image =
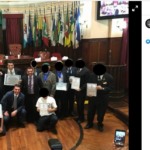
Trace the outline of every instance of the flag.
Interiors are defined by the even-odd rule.
[[[26,48],[27,47],[28,33],[29,33],[28,26],[28,21],[29,23],[28,19],[29,19],[27,14],[24,14],[24,22],[23,31],[24,35],[23,48]]]
[[[64,45],[64,12],[62,10],[60,21],[60,28],[59,39],[59,43],[62,45]]]
[[[67,6],[67,11],[65,23],[65,40],[64,44],[65,48],[66,46],[70,47],[71,45],[70,37],[69,26],[69,19],[68,8]]]
[[[56,43],[55,42],[53,36],[54,38],[53,33],[53,29],[55,24],[54,19],[53,15],[52,17],[51,15],[50,24],[50,35],[51,45],[54,46],[55,46]]]
[[[79,47],[79,43],[81,39],[80,34],[80,25],[79,21],[80,13],[80,8],[78,6],[77,14],[76,27],[76,43],[75,48],[78,48]]]
[[[47,30],[47,28],[46,17],[44,13],[43,23],[42,30],[42,40],[44,45],[48,47],[49,47],[49,40]]]
[[[38,17],[37,27],[38,31],[38,46],[41,46],[42,44],[42,25],[43,21],[42,23],[42,18],[39,14]]]
[[[54,20],[53,25],[53,39],[55,42],[55,46],[58,41],[58,21],[57,17],[58,19],[57,14],[55,10]]]
[[[70,30],[70,39],[72,43],[72,44],[74,48],[74,42],[75,44],[74,40],[75,38],[74,34],[75,28],[75,20],[72,12],[71,10],[70,17],[70,24],[69,28],[70,26],[69,32]]]
[[[28,45],[31,46],[33,45],[33,40],[32,33],[31,22],[31,18],[30,13],[29,11],[29,16],[28,25],[28,29],[27,42]]]
[[[2,28],[2,10],[0,10],[0,25]]]
[[[37,23],[38,25],[37,20],[38,22],[37,18],[37,14],[35,12],[34,16],[34,20],[33,31],[33,35],[34,47],[37,47],[38,45],[38,32]]]

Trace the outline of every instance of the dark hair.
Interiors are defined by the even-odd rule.
[[[49,90],[46,88],[41,88],[39,92],[39,95],[42,97],[47,97],[49,94]]]
[[[15,63],[11,60],[8,60],[7,65],[9,63],[13,63],[13,64]]]
[[[106,68],[103,64],[97,63],[99,64],[95,64],[93,67],[93,72],[97,75],[102,75],[106,72]]]
[[[69,60],[68,58],[65,62],[65,66],[69,67],[73,66],[73,60],[69,58]]]

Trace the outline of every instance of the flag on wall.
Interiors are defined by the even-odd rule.
[[[59,39],[59,43],[62,45],[64,45],[64,11],[62,11],[60,21],[60,28]]]
[[[50,22],[50,35],[51,45],[54,46],[55,46],[55,42],[53,36],[53,29],[54,23],[54,19],[53,15],[51,15]]]
[[[29,17],[28,19],[29,16],[26,14],[24,14],[24,22],[23,31],[24,35],[23,48],[26,48],[27,46],[28,35],[29,31],[28,28],[28,24],[29,20],[28,22]]]
[[[0,25],[2,28],[2,10],[0,10]]]
[[[41,46],[42,44],[42,25],[43,21],[42,23],[42,18],[39,14],[38,17],[37,27],[38,31],[38,46]]]
[[[79,47],[79,43],[81,39],[80,35],[81,37],[80,32],[80,25],[79,21],[80,13],[80,8],[78,7],[77,11],[77,15],[76,18],[77,16],[76,21],[76,35],[75,48],[78,48]]]
[[[72,44],[74,48],[74,45],[75,41],[74,43],[75,38],[74,34],[75,26],[75,20],[72,12],[71,10],[70,17],[70,24],[69,28],[70,26],[69,32],[70,30],[70,39],[72,43]]]
[[[32,47],[33,43],[32,31],[31,24],[31,17],[30,12],[29,10],[29,15],[28,26],[28,30],[27,43],[30,47],[31,45]]]
[[[38,45],[38,32],[37,23],[38,25],[37,20],[38,22],[37,18],[37,14],[35,12],[34,16],[34,20],[33,29],[33,35],[34,47],[37,47]]]
[[[70,37],[69,24],[69,19],[68,8],[67,6],[67,11],[65,23],[65,39],[64,46],[66,46],[70,47],[71,45]]]
[[[42,30],[42,38],[43,44],[48,47],[49,47],[49,40],[47,30],[47,26],[46,17],[44,13],[43,23]]]

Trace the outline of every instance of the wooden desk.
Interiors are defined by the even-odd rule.
[[[24,55],[20,56],[20,58],[18,58],[14,56],[8,56],[8,59],[5,59],[1,60],[0,65],[1,69],[2,68],[6,67],[8,62],[11,61],[14,63],[15,67],[22,68],[23,69],[29,66],[30,66],[30,63],[33,59],[34,61],[34,58],[30,56],[29,56]]]

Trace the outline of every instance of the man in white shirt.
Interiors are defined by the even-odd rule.
[[[56,134],[57,132],[55,128],[56,124],[58,120],[58,118],[55,113],[56,109],[57,111],[57,106],[54,98],[50,96],[49,97],[49,92],[47,88],[41,88],[39,93],[40,95],[39,100],[38,98],[36,105],[38,113],[39,111],[40,117],[38,121],[37,127],[37,131],[41,132],[41,131],[45,130],[49,130]]]

